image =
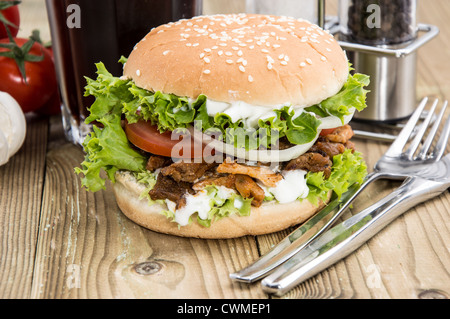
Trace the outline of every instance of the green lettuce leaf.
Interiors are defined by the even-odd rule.
[[[74,169],[79,174],[84,173],[83,185],[90,190],[94,191],[104,188],[105,180],[100,176],[103,169],[109,178],[114,182],[114,174],[119,168],[137,172],[145,167],[145,157],[134,149],[126,140],[126,136],[121,126],[121,118],[125,117],[130,124],[142,119],[157,125],[161,132],[187,127],[194,124],[205,132],[214,132],[214,136],[236,146],[248,149],[269,148],[277,144],[279,139],[285,137],[293,144],[302,144],[310,142],[315,138],[320,121],[313,113],[323,116],[335,115],[342,119],[349,113],[349,108],[354,107],[361,111],[365,106],[365,98],[368,91],[362,88],[369,83],[368,77],[360,74],[349,75],[347,82],[338,94],[325,100],[319,104],[306,109],[311,112],[304,112],[297,116],[288,105],[274,111],[274,116],[263,120],[259,120],[256,127],[252,128],[245,127],[245,121],[241,120],[233,122],[229,116],[223,113],[209,116],[206,109],[206,96],[201,95],[194,101],[171,94],[165,94],[159,91],[153,92],[137,87],[132,81],[114,76],[107,71],[103,63],[97,63],[97,79],[86,78],[85,96],[93,95],[96,100],[89,109],[90,114],[85,122],[94,124],[94,130],[86,139],[83,145],[87,154],[81,168]]]
[[[93,125],[93,131],[84,139],[83,146],[86,153],[85,158],[80,167],[75,167],[75,173],[85,175],[81,180],[83,186],[89,190],[94,192],[105,188],[105,178],[102,177],[101,171],[105,171],[108,179],[115,182],[114,174],[118,170],[122,169],[136,172],[145,169],[146,158],[131,147],[121,125],[122,103],[126,103],[133,97],[128,89],[128,82],[112,76],[106,69],[102,63],[97,63],[97,70],[98,77],[96,81],[87,78],[86,95],[91,95],[95,96],[96,100],[90,108],[90,114],[85,123],[90,123],[95,122],[100,124]]]
[[[312,203],[317,204],[319,199],[326,200],[329,191],[334,191],[339,197],[348,190],[349,187],[355,183],[362,183],[367,173],[367,166],[362,157],[362,154],[356,151],[352,153],[351,149],[346,149],[343,153],[333,157],[333,163],[330,177],[325,179],[322,172],[308,172],[306,176],[307,184],[309,188],[309,193],[307,199]]]
[[[332,172],[329,178],[325,179],[322,172],[316,173],[308,172],[305,178],[309,189],[309,193],[306,199],[318,206],[319,199],[326,200],[329,191],[334,191],[339,197],[348,190],[349,187],[355,183],[361,184],[367,174],[367,167],[360,152],[352,152],[349,148],[343,153],[333,158]],[[222,197],[218,187],[214,185],[206,186],[207,193],[210,199],[209,203],[211,208],[206,219],[201,219],[192,215],[190,219],[190,223],[196,222],[205,227],[210,227],[213,222],[232,215],[245,216],[250,215],[252,198],[245,199],[235,192],[229,196]],[[154,203],[147,194],[156,182],[156,178],[152,172],[134,174],[140,177],[138,181],[146,185],[145,192],[142,193],[142,198],[147,197],[150,205]],[[171,220],[175,220],[175,214],[171,211],[167,210],[161,213]],[[266,196],[264,201],[269,201],[274,200],[274,196]],[[236,201],[238,200],[241,205],[236,205]]]
[[[164,200],[152,200],[149,194],[150,190],[153,189],[154,185],[155,185],[157,180],[157,176],[155,173],[148,170],[140,170],[142,171],[134,172],[133,175],[136,179],[136,180],[139,184],[143,184],[145,188],[144,189],[141,193],[139,197],[140,200],[146,198],[148,202],[149,205],[152,205],[156,203],[163,204],[164,204]]]
[[[81,173],[85,176],[81,179],[83,186],[89,190],[94,192],[105,188],[105,180],[101,175],[101,170],[104,170],[111,181],[115,182],[114,174],[118,170],[140,171],[145,168],[146,158],[138,152],[131,148],[127,139],[126,135],[121,126],[121,118],[117,115],[112,115],[105,118],[96,120],[104,126],[100,128],[94,125],[93,130],[86,138],[83,144],[86,153],[85,160],[81,163],[81,167],[74,168],[77,174]]]
[[[351,114],[350,108],[355,107],[359,112],[366,108],[366,96],[369,91],[363,88],[369,85],[370,81],[369,76],[360,73],[356,73],[353,75],[349,75],[347,81],[339,92],[335,95],[328,98],[316,105],[305,108],[307,111],[312,112],[322,117],[333,115],[341,119],[342,123],[344,123],[344,116]]]
[[[211,209],[208,214],[208,219],[202,219],[197,216],[197,222],[201,225],[205,227],[210,227],[213,222],[232,215],[235,214],[239,216],[250,216],[252,198],[244,199],[239,194],[234,194],[230,197],[226,199],[221,198],[217,186],[211,185],[206,188],[211,199],[210,203]],[[235,201],[240,201],[241,205],[238,209],[235,204]]]
[[[214,185],[208,185],[205,189],[209,198],[209,204],[211,208],[206,219],[200,219],[196,213],[190,216],[189,223],[197,222],[199,224],[205,227],[210,227],[213,222],[232,215],[245,216],[249,216],[251,211],[251,206],[252,198],[245,199],[236,193],[223,197],[222,198],[223,193],[219,191],[218,187]],[[169,210],[160,212],[170,220],[175,222],[175,213]],[[148,197],[149,206],[155,202]],[[235,205],[238,200],[240,205]],[[147,192],[152,188],[146,188]],[[150,184],[146,184],[148,187]]]
[[[293,110],[287,105],[277,110],[274,110],[275,116],[263,120],[259,120],[256,127],[248,128],[242,119],[235,122],[226,113],[219,113],[214,116],[209,116],[206,107],[206,96],[201,95],[194,101],[190,101],[185,97],[180,97],[173,94],[165,94],[161,92],[152,92],[136,86],[132,81],[114,77],[106,71],[103,64],[98,63],[98,80],[87,79],[86,95],[93,95],[97,98],[114,99],[108,103],[104,101],[96,101],[91,108],[92,115],[87,119],[91,121],[100,118],[109,112],[122,112],[130,124],[142,119],[157,125],[161,132],[174,130],[178,128],[186,128],[194,123],[205,132],[221,132],[220,136],[214,135],[227,143],[232,144],[236,147],[243,147],[247,149],[269,148],[276,144],[279,138],[285,137],[293,144],[304,144],[310,142],[315,138],[320,121],[313,116],[309,111],[323,117],[333,115],[339,117],[343,122],[343,116],[350,114],[349,109],[353,107],[360,111],[366,107],[365,101],[367,92],[363,87],[369,84],[369,77],[361,74],[349,75],[348,79],[338,94],[323,101],[319,104],[305,109],[309,112],[304,112],[296,117]]]

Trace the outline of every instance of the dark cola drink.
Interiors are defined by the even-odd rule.
[[[91,128],[83,123],[87,115],[87,109],[93,102],[92,96],[84,97],[84,88],[86,84],[85,76],[95,79],[96,63],[101,61],[113,75],[118,76],[122,75],[122,66],[118,61],[122,55],[127,57],[137,42],[138,42],[154,27],[166,23],[184,18],[189,18],[201,14],[202,6],[202,0],[77,0],[46,0],[47,9],[51,32],[56,68],[59,80],[61,97],[63,102],[62,111],[63,123],[66,136],[72,143],[80,144]]]

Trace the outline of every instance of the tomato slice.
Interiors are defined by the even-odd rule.
[[[336,128],[333,128],[329,129],[322,129],[321,133],[320,131],[320,136],[325,136],[332,133]]]
[[[125,130],[128,140],[137,147],[147,152],[157,155],[178,158],[202,158],[203,150],[205,146],[196,141],[188,134],[176,134],[170,131],[160,133],[156,125],[153,125],[149,122],[141,120],[133,124],[125,123]]]

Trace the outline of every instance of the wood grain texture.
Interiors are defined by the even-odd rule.
[[[9,298],[29,298],[34,265],[35,251],[41,208],[42,189],[44,181],[48,127],[48,120],[27,115],[27,132],[24,144],[18,152],[9,161],[6,165],[0,167],[0,281],[0,299]]]
[[[32,298],[266,298],[257,287],[231,283],[227,274],[234,270],[245,266],[257,258],[258,252],[254,238],[249,237],[226,240],[206,240],[181,238],[153,232],[136,225],[121,213],[115,202],[110,183],[107,184],[106,190],[92,194],[81,188],[80,180],[73,170],[83,159],[84,155],[79,147],[65,143],[57,138],[49,143],[52,146],[48,153],[42,204],[41,220],[37,246],[35,271],[32,293]]]
[[[229,274],[250,264],[288,234],[292,229],[268,235],[224,240],[208,240],[181,238],[152,232],[133,223],[122,214],[115,203],[109,183],[105,191],[90,193],[81,188],[79,178],[72,169],[82,161],[84,155],[82,149],[67,142],[62,133],[61,120],[57,117],[46,119],[29,116],[27,138],[20,152],[0,170],[0,298],[65,298],[70,299],[89,298],[148,298],[195,299],[202,298],[263,299],[271,297],[263,293],[258,283],[250,285],[233,283],[229,280]],[[442,195],[412,209],[389,225],[354,253],[300,285],[282,298],[450,298],[450,191]],[[417,89],[418,99],[426,95],[442,98],[450,97],[450,30],[449,26],[450,4],[445,0],[419,2],[419,21],[438,25],[441,30],[440,36],[421,48],[418,54],[418,70]],[[379,181],[363,192],[343,219],[347,218],[393,190],[399,182]],[[21,7],[25,17],[23,28],[27,30],[40,25],[47,29],[45,15],[37,14],[42,8],[43,0],[26,0]],[[357,140],[356,145],[371,168],[388,147],[385,143]],[[237,0],[219,3],[229,5],[228,10],[240,12],[242,4]],[[217,10],[218,1],[206,0],[208,10]],[[327,1],[327,12],[333,14],[336,7],[335,1]]]

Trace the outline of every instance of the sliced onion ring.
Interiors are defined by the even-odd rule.
[[[335,128],[341,126],[350,122],[354,114],[356,109],[353,107],[354,108],[350,108],[350,110],[351,114],[344,116],[344,124],[338,117],[334,116],[329,116],[324,118],[320,118],[321,122],[322,122],[319,126],[320,130],[324,129],[328,129]]]
[[[271,162],[271,163],[288,161],[301,155],[308,151],[314,144],[319,136],[322,129],[335,128],[343,125],[342,121],[337,117],[333,116],[329,116],[329,117],[319,119],[323,122],[319,126],[316,137],[311,142],[304,144],[294,146],[287,149],[279,150],[275,150],[271,149],[267,150],[246,150],[243,148],[237,148],[230,144],[228,144],[213,138],[210,136],[191,127],[189,131],[196,141],[205,144],[210,148],[220,153],[229,155],[235,158],[244,159],[250,161]],[[356,109],[352,108],[352,113],[344,117],[344,124],[347,124],[352,118]]]

